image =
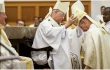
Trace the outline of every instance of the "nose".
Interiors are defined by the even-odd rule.
[[[4,17],[6,19],[7,18],[6,13]]]

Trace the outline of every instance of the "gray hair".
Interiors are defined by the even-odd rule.
[[[52,12],[52,13],[55,12],[59,12],[61,10],[57,9],[53,9]]]

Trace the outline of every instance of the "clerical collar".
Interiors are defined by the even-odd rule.
[[[60,25],[54,20],[53,19],[50,15],[47,19],[47,20],[53,22],[51,23],[53,27],[60,27]]]

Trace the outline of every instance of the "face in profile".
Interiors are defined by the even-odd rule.
[[[84,17],[80,20],[79,27],[85,32],[89,30],[91,24],[93,24],[89,21],[90,20],[85,17]]]
[[[0,23],[1,25],[5,25],[6,24],[5,20],[7,17],[5,13],[1,12],[0,13]]]
[[[65,15],[65,14],[59,10],[55,10],[54,15],[54,19],[57,23],[61,23],[62,21],[63,19],[64,21]]]

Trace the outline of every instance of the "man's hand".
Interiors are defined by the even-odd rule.
[[[19,56],[18,60],[22,61],[22,57]]]
[[[74,17],[74,15],[70,15],[72,16],[70,17],[65,25],[65,28],[67,28],[73,24],[76,23],[77,19],[78,21],[77,17]]]
[[[100,22],[102,25],[104,23],[101,19]]]

